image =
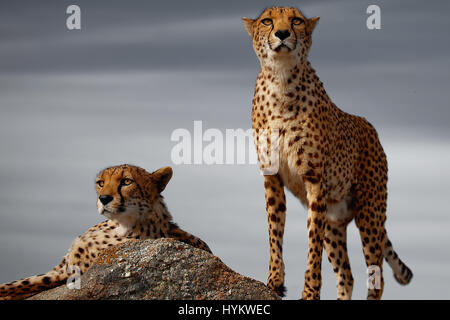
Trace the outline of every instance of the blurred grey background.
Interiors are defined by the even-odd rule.
[[[387,229],[396,250],[414,272],[413,282],[407,288],[397,285],[386,263],[384,299],[450,299],[450,282],[449,147],[450,55],[448,1],[238,1],[16,1],[0,2],[0,283],[47,271],[60,261],[74,238],[103,218],[96,212],[94,182],[96,172],[107,166],[130,162],[151,170],[168,165],[174,167],[174,176],[164,194],[168,206],[176,221],[185,229],[203,238],[224,262],[238,272],[265,282],[268,271],[269,256],[263,182],[256,165],[172,165],[170,134],[177,128],[193,129],[193,120],[203,120],[203,128],[251,128],[251,101],[259,64],[241,20],[243,16],[256,17],[266,5],[296,5],[309,17],[322,17],[314,33],[310,59],[333,101],[343,110],[366,117],[377,129],[388,157],[390,173]],[[306,209],[289,193],[285,242],[286,282],[289,299],[298,299],[302,290],[307,250]],[[366,271],[358,232],[353,222],[349,227],[349,251],[355,282],[354,299],[366,299]],[[335,278],[330,264],[324,259],[322,299],[336,299]],[[74,2],[81,7],[82,31],[66,30],[66,7]],[[366,8],[370,3],[381,6],[381,30],[366,29]]]

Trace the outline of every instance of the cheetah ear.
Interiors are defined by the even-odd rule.
[[[244,25],[246,30],[251,37],[253,37],[253,25],[255,21],[255,20],[249,18],[243,17],[242,20],[244,21]]]
[[[317,17],[312,18],[307,20],[307,27],[309,35],[311,35],[316,25],[320,18],[320,17],[317,16]]]
[[[155,182],[158,192],[160,193],[163,191],[170,180],[173,174],[173,171],[171,167],[164,167],[156,171],[151,174],[154,182]]]

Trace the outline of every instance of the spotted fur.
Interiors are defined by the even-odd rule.
[[[98,212],[110,219],[92,227],[82,235],[75,239],[61,263],[47,273],[0,285],[0,299],[23,299],[43,291],[63,284],[74,271],[74,266],[78,267],[81,273],[85,273],[94,262],[103,249],[131,240],[140,239],[174,238],[198,248],[211,252],[207,244],[198,238],[182,230],[174,223],[160,193],[164,190],[172,175],[172,170],[169,166],[150,173],[139,167],[128,165],[120,165],[108,168],[99,173],[96,180],[97,200]]]
[[[257,19],[243,18],[246,29],[253,41],[253,47],[260,61],[261,69],[257,78],[253,101],[252,118],[256,147],[262,171],[273,162],[268,162],[270,144],[278,144],[279,156],[278,171],[273,175],[264,175],[264,182],[270,241],[270,262],[268,286],[281,295],[284,291],[284,266],[282,252],[286,207],[284,187],[288,188],[308,209],[307,225],[309,238],[307,265],[302,299],[319,299],[321,286],[321,266],[323,246],[336,274],[338,299],[351,299],[353,282],[346,246],[346,226],[354,219],[359,230],[367,266],[377,266],[382,270],[383,256],[393,269],[395,278],[404,285],[411,280],[412,274],[395,253],[385,230],[387,190],[387,160],[376,131],[366,119],[345,113],[332,102],[307,58],[311,43],[311,35],[319,18],[306,18],[299,9],[288,7],[267,8]],[[382,273],[380,289],[368,289],[368,299],[379,299],[383,291]],[[273,141],[263,138],[261,134],[272,135],[275,131],[278,139]]]

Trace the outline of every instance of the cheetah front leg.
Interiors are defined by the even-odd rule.
[[[309,300],[320,299],[321,279],[321,267],[323,246],[324,232],[326,221],[326,217],[327,205],[323,196],[324,190],[322,184],[313,177],[312,182],[308,181],[305,182],[307,191],[308,209],[308,215],[307,224],[309,240],[308,241],[308,246],[307,269],[305,273],[305,278],[304,289],[302,293],[302,299]]]
[[[266,175],[264,184],[265,189],[266,209],[268,219],[270,251],[270,257],[269,274],[267,283],[268,287],[274,291],[279,295],[283,297],[285,292],[284,281],[284,264],[282,256],[282,248],[285,222],[286,208],[286,203],[283,183],[278,175]]]

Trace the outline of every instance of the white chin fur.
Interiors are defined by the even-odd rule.
[[[100,215],[101,213],[101,216],[104,212],[104,208],[102,204],[98,201],[97,206],[97,208]]]

